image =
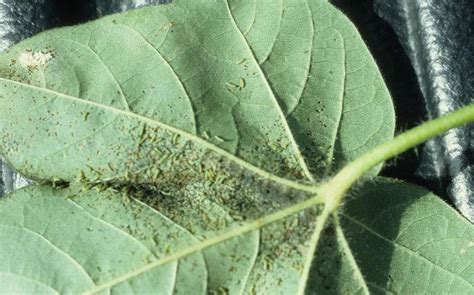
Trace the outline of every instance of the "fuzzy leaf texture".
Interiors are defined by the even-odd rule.
[[[18,44],[0,57],[0,151],[15,169],[35,180],[70,183],[70,189],[54,189],[48,186],[32,187],[13,194],[0,205],[3,246],[2,282],[11,290],[47,292],[91,292],[104,285],[116,292],[201,293],[294,293],[306,285],[301,276],[302,269],[313,259],[308,238],[322,221],[318,218],[321,207],[310,209],[256,231],[199,251],[192,255],[150,270],[139,272],[148,264],[241,224],[307,199],[315,194],[317,182],[330,175],[342,165],[393,136],[394,116],[390,98],[374,62],[352,24],[326,1],[194,1],[178,0],[169,5],[147,8],[108,17],[81,26],[49,31]],[[105,192],[85,191],[75,183],[106,188]]]

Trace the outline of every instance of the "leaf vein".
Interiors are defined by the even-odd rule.
[[[257,60],[254,53],[245,37],[240,30],[237,25],[234,18],[229,6],[229,1],[225,0],[226,8],[233,25],[237,31],[240,35],[243,41],[246,45],[252,57],[261,76],[265,82],[265,85],[268,91],[272,98],[274,104],[280,116],[283,125],[293,147],[293,150],[297,159],[298,160],[303,171],[306,176],[310,181],[315,181],[300,151],[296,142],[293,134],[289,126],[287,121],[285,120],[285,116],[279,103],[276,98],[272,88],[271,87],[262,70],[260,65]]]
[[[85,48],[95,56],[99,62],[103,65],[118,88],[119,88],[120,96],[122,99],[123,105],[126,110],[130,111],[130,106],[124,93],[123,89],[121,85],[113,73],[111,69],[103,60],[96,51],[94,51],[92,47],[88,44],[84,44],[79,42],[72,39],[68,39],[73,43]]]
[[[147,45],[148,46],[154,50],[160,59],[162,59],[173,74],[173,75],[179,84],[182,90],[185,94],[189,102],[192,109],[194,115],[196,113],[194,105],[187,89],[184,85],[174,68],[173,68],[171,64],[160,52],[141,32],[136,29],[125,24],[121,23],[120,25],[139,36]],[[194,122],[193,127],[194,125],[194,132],[197,133],[197,128],[195,115],[193,118]]]
[[[474,287],[474,285],[463,277],[456,273],[455,273],[448,269],[446,269],[432,261],[426,257],[419,253],[414,252],[413,250],[405,246],[394,241],[392,241],[381,235],[365,225],[357,220],[345,214],[341,213],[341,217],[342,216],[356,225],[384,241],[397,247],[411,254],[410,257],[418,257],[422,260],[426,262],[433,267],[437,268],[443,272],[447,273],[454,277],[456,277],[460,280],[472,287]]]

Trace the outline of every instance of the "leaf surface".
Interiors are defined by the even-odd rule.
[[[305,236],[311,234],[311,226],[306,225],[314,216],[307,214],[288,218],[259,231],[250,233],[200,251],[195,254],[150,270],[145,270],[148,264],[223,232],[238,224],[222,208],[205,201],[193,200],[194,212],[184,204],[180,208],[153,192],[143,193],[138,197],[156,207],[151,207],[136,198],[129,198],[109,189],[103,192],[92,191],[82,192],[80,187],[60,190],[45,186],[32,186],[12,194],[0,202],[0,234],[3,240],[9,242],[0,244],[2,283],[14,290],[25,292],[31,289],[43,292],[78,293],[90,291],[107,284],[113,292],[147,293],[159,286],[159,294],[203,294],[226,291],[235,294],[273,290],[283,293],[296,290],[300,285],[299,271],[305,260]]]
[[[33,187],[19,191],[2,201],[0,230],[3,242],[1,251],[2,259],[1,273],[5,275],[2,286],[16,286],[23,293],[34,287],[52,293],[79,293],[152,260],[161,252],[173,250],[178,243],[183,246],[190,242],[197,242],[191,234],[150,208],[140,202],[128,203],[120,197],[90,192],[75,200],[71,191],[60,193],[49,187]],[[192,272],[196,279],[192,284],[193,291],[206,290],[207,274],[203,255],[197,254],[176,263],[171,263],[116,288],[115,291],[140,293],[153,287],[161,294],[170,293],[176,285],[178,291],[191,291],[189,281],[182,278],[182,272]],[[177,244],[168,242],[167,236],[173,236]],[[133,216],[139,216],[142,222],[134,222]]]
[[[162,210],[173,218],[169,218],[137,199],[122,198],[110,190],[103,192],[81,192],[72,188],[59,190],[49,187],[33,186],[12,194],[0,203],[0,231],[3,238],[12,242],[2,244],[2,284],[6,289],[19,291],[36,290],[47,293],[84,292],[105,284],[111,284],[111,291],[141,293],[160,286],[160,294],[221,292],[240,293],[256,292],[260,294],[295,291],[288,266],[281,268],[282,263],[288,263],[288,240],[297,238],[296,228],[286,225],[289,231],[281,238],[276,227],[265,228],[260,232],[273,235],[271,240],[254,232],[196,252],[191,255],[153,269],[145,270],[146,265],[192,245],[203,239],[193,226],[170,214],[168,209]],[[473,286],[474,229],[472,225],[437,197],[421,188],[389,179],[379,179],[359,189],[354,198],[348,201],[340,214],[324,232],[314,260],[308,293],[342,294],[403,293],[441,292],[460,294],[469,293]],[[265,260],[259,261],[260,251],[267,251],[272,242],[281,246],[274,248],[282,257],[265,256]],[[252,248],[260,243],[258,257],[250,255]],[[267,273],[264,280],[257,279]]]
[[[15,210],[24,214],[32,203],[49,207],[39,210],[44,216],[28,215],[34,226],[44,225],[31,231],[53,244],[66,263],[77,262],[77,272],[91,289],[105,285],[123,290],[144,291],[158,275],[163,292],[227,292],[234,293],[261,292],[293,293],[303,288],[302,270],[312,259],[309,237],[322,222],[318,217],[320,208],[314,208],[270,225],[261,230],[201,251],[193,263],[177,262],[134,275],[149,260],[165,256],[168,249],[149,240],[157,235],[179,249],[216,236],[229,229],[312,197],[317,191],[316,183],[347,161],[393,135],[394,117],[389,95],[374,62],[352,24],[326,1],[285,1],[265,2],[282,13],[270,15],[261,2],[177,0],[170,5],[146,8],[108,17],[81,26],[50,31],[22,42],[0,57],[0,151],[14,168],[33,179],[111,187],[140,189],[138,196],[133,192],[133,205],[123,203],[118,192],[96,193],[35,187],[13,195],[9,201],[12,206],[4,235],[22,235],[25,227],[20,214],[11,215]],[[45,284],[63,291],[65,287],[50,280],[60,267],[55,266],[41,277],[26,275],[33,289]],[[105,236],[124,245],[115,250],[109,249],[113,244],[92,236],[80,239],[93,219],[93,232],[104,226]],[[79,216],[75,223],[65,216],[56,221],[64,226],[55,228],[48,218],[57,210]],[[95,247],[107,253],[90,257],[88,243],[97,243]],[[122,266],[116,259],[124,256],[133,263]],[[36,265],[42,254],[33,256],[27,265]],[[108,265],[104,273],[97,273],[96,265]],[[60,235],[70,227],[71,237]],[[8,271],[22,277],[21,270]],[[127,223],[138,227],[129,231]],[[51,250],[44,245],[43,254]]]
[[[313,267],[313,280],[310,285],[314,293],[335,294],[357,293],[362,294],[388,294],[418,294],[422,293],[439,294],[471,294],[474,290],[474,229],[472,225],[438,197],[422,188],[394,180],[379,178],[373,183],[368,183],[356,191],[355,196],[349,199],[337,218],[322,236]]]
[[[374,62],[352,24],[338,11],[325,1],[308,1],[274,2],[282,13],[270,16],[260,0],[244,6],[238,1],[194,1],[178,0],[172,4],[142,9],[108,17],[80,26],[46,32],[21,43],[0,58],[0,101],[2,110],[0,136],[2,141],[1,152],[15,169],[36,179],[59,179],[71,181],[82,173],[89,179],[122,179],[127,173],[136,174],[139,182],[155,182],[154,177],[148,173],[166,153],[153,139],[169,140],[170,134],[162,134],[163,130],[180,135],[205,147],[226,154],[231,154],[251,165],[281,177],[302,181],[313,181],[325,176],[346,161],[393,135],[394,117],[390,98]],[[254,23],[241,18],[242,14],[254,16]],[[169,154],[175,154],[174,148],[170,148]]]

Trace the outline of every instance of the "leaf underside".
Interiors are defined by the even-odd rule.
[[[446,204],[437,196],[421,188],[394,180],[379,178],[374,182],[364,184],[353,197],[349,197],[344,208],[322,235],[313,266],[309,289],[309,293],[324,294],[388,294],[470,294],[474,292],[474,235],[473,226],[457,212]]]
[[[43,186],[34,186],[14,193],[4,200],[0,208],[0,236],[9,242],[0,245],[2,263],[0,267],[2,290],[9,291],[44,293],[82,292],[127,273],[131,273],[150,262],[191,245],[203,237],[186,229],[136,198],[125,198],[110,191],[101,193],[95,191],[81,192],[72,188],[59,190]],[[393,180],[378,179],[359,188],[357,198],[350,198],[344,209],[324,232],[317,252],[307,293],[326,294],[369,293],[433,293],[468,294],[473,292],[474,233],[469,223],[437,197],[422,189]],[[192,294],[229,291],[238,293],[239,280],[251,281],[249,270],[256,271],[255,256],[250,258],[252,252],[251,241],[258,244],[258,235],[253,233],[196,253],[116,284],[110,291],[124,293],[141,293],[153,290],[161,294],[173,293]],[[273,293],[276,289],[282,293],[293,291],[287,286],[288,272],[274,273],[280,263],[287,262],[288,257],[270,257],[264,261],[264,271],[283,276],[271,284],[247,286],[244,292]],[[283,237],[274,231],[273,242],[281,244]],[[281,256],[288,255],[283,246],[279,249]]]
[[[302,269],[314,256],[308,252],[310,236],[319,222],[319,207],[296,214],[256,231],[213,246],[176,261],[140,273],[150,263],[218,235],[231,228],[315,196],[317,183],[334,173],[343,164],[392,137],[394,125],[393,105],[376,66],[353,25],[326,1],[195,1],[177,0],[171,4],[114,15],[81,26],[49,31],[18,44],[0,57],[0,151],[14,168],[36,180],[71,183],[67,190],[38,185],[18,192],[0,202],[0,227],[1,243],[0,283],[2,290],[45,293],[86,292],[108,283],[114,292],[202,293],[255,293],[292,294],[306,284],[301,278]],[[458,293],[473,289],[473,228],[433,195],[402,183],[379,179],[358,189],[322,234],[307,292],[412,293],[442,291]],[[82,190],[80,184],[99,186],[106,191]]]
[[[76,27],[49,31],[21,43],[0,58],[0,100],[3,111],[0,134],[2,153],[16,169],[36,179],[58,179],[70,181],[78,177],[81,170],[88,179],[113,179],[119,182],[127,174],[139,174],[134,182],[156,182],[151,170],[159,160],[165,161],[167,154],[176,155],[175,147],[160,146],[156,139],[168,142],[176,134],[226,158],[232,155],[244,162],[278,176],[300,181],[316,181],[336,170],[339,166],[393,135],[394,121],[393,109],[388,92],[373,60],[353,25],[338,11],[325,1],[249,1],[192,1],[180,0],[168,5],[147,8],[116,15]]]

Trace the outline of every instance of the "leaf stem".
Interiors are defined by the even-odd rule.
[[[327,218],[337,209],[348,189],[368,171],[380,163],[448,130],[465,124],[474,122],[474,103],[468,106],[442,117],[427,122],[404,133],[385,143],[378,146],[346,166],[329,181],[322,185],[320,193],[306,200],[243,225],[229,230],[219,235],[201,242],[145,265],[133,271],[88,290],[83,294],[93,294],[115,286],[161,265],[174,261],[222,242],[259,229],[269,224],[320,204],[325,203],[325,207],[318,219],[312,241],[314,248]],[[306,266],[302,277],[308,277]]]
[[[424,123],[416,127],[397,136],[391,140],[381,144],[349,164],[341,170],[328,182],[321,187],[322,193],[328,196],[332,195],[332,198],[328,198],[327,206],[333,211],[339,206],[347,190],[368,171],[382,162],[402,153],[429,139],[437,136],[451,129],[465,124],[474,122],[474,103],[441,117]]]

